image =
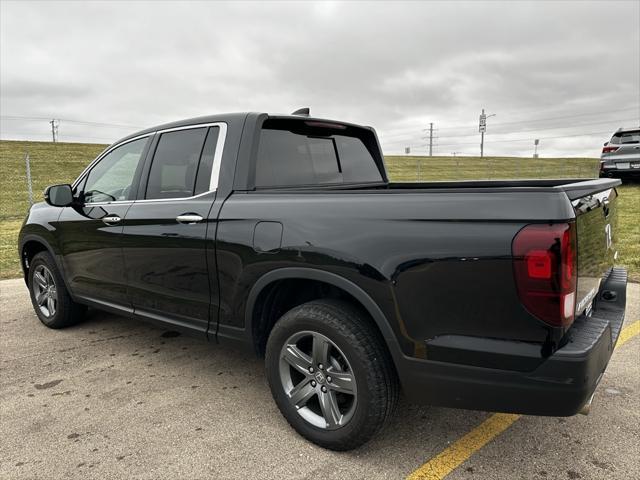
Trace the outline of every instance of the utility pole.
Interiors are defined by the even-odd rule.
[[[429,146],[428,156],[433,156],[433,151],[434,141],[436,137],[434,137],[434,123],[430,122],[428,128],[422,130],[425,132],[428,132],[428,137],[422,137],[424,140],[428,139],[428,148]]]
[[[52,138],[53,143],[57,142],[58,136],[58,131],[59,121],[55,119],[52,119],[49,123],[51,124]]]
[[[484,154],[484,137],[486,130],[486,122],[487,118],[497,115],[496,114],[486,115],[484,109],[482,109],[479,119],[479,131],[481,134],[480,153],[480,157],[483,158]]]
[[[433,123],[432,121],[429,125],[429,155],[430,157],[433,156]]]
[[[483,108],[479,119],[479,131],[481,134],[480,153],[480,157],[483,158],[484,146],[484,136],[486,129],[486,116],[485,111]]]

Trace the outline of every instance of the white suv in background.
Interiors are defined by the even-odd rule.
[[[619,128],[613,135],[610,141],[605,143],[602,150],[600,166],[600,176],[640,176],[640,127],[627,129]]]

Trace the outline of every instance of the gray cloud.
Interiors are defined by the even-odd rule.
[[[491,154],[530,154],[532,138],[542,138],[543,155],[597,155],[602,142],[619,125],[640,123],[640,4],[636,2],[349,2],[273,2],[233,3],[211,2],[1,2],[0,97],[2,116],[1,137],[46,139],[47,120],[14,119],[10,116],[61,118],[60,135],[63,140],[111,141],[133,130],[129,127],[82,125],[64,119],[143,127],[170,120],[216,112],[253,110],[288,112],[300,106],[310,106],[316,115],[364,123],[378,127],[385,152],[401,152],[409,144],[417,154],[425,151],[422,128],[434,121],[440,137],[437,152],[445,155],[453,151],[477,153],[477,117],[482,107],[498,116],[490,119],[487,149]],[[587,131],[596,135],[573,137]]]

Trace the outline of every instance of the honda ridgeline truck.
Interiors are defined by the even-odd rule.
[[[391,416],[401,391],[411,401],[449,407],[564,417],[587,411],[619,336],[625,309],[626,272],[616,266],[617,179],[478,181],[390,183],[376,134],[373,128],[307,116],[243,113],[209,116],[167,124],[130,135],[107,148],[72,184],[48,187],[44,202],[31,207],[19,237],[19,255],[35,312],[45,326],[59,328],[78,323],[89,306],[191,333],[215,343],[244,345],[265,358],[265,373],[277,406],[294,429],[317,445],[336,450],[353,449],[370,439]]]

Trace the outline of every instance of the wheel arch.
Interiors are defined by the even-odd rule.
[[[255,310],[260,307],[261,297],[279,282],[287,280],[292,281],[310,281],[323,283],[345,293],[355,301],[370,317],[380,333],[392,357],[395,364],[402,355],[394,332],[388,320],[376,302],[361,288],[350,280],[336,274],[322,270],[308,268],[293,267],[278,269],[267,273],[258,279],[251,289],[247,299],[245,314],[245,331],[257,354],[262,354],[256,333],[261,321],[260,317]]]
[[[21,265],[25,282],[26,284],[28,280],[29,261],[38,253],[45,251],[50,254],[60,272],[68,291],[71,292],[65,275],[63,266],[58,255],[50,242],[41,235],[32,233],[24,235],[20,240],[19,245],[19,252]]]

